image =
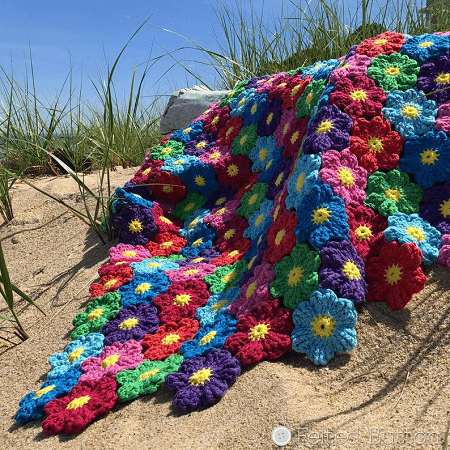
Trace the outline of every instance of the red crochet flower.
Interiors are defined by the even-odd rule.
[[[296,244],[295,229],[297,225],[296,212],[286,212],[283,214],[278,214],[276,219],[270,227],[267,233],[267,239],[269,247],[264,254],[263,259],[266,262],[277,263],[286,255],[291,252],[291,251]]]
[[[281,98],[286,91],[289,90],[288,83],[291,78],[292,77],[286,76],[284,72],[283,74],[277,74],[275,79],[275,76],[270,78],[266,80],[260,80],[257,89],[258,93],[268,92],[268,100],[271,100]]]
[[[355,154],[358,158],[360,165],[370,173],[372,173],[380,169],[391,170],[397,166],[399,158],[399,154],[403,151],[403,140],[397,132],[391,130],[390,122],[378,115],[369,121],[363,118],[356,119],[353,128],[350,138],[350,151]]]
[[[365,260],[368,255],[371,248],[375,243],[378,238],[383,236],[383,232],[387,225],[387,220],[384,216],[376,215],[371,208],[362,205],[356,206],[358,207],[348,205],[346,209],[350,229],[349,234],[349,238],[361,258]]]
[[[223,108],[211,110],[211,119],[204,122],[204,126],[203,131],[205,133],[218,134],[219,130],[223,130],[225,123],[230,119],[229,115],[230,109],[228,106],[224,106]]]
[[[152,177],[158,172],[160,168],[164,163],[163,161],[159,160],[151,160],[148,162],[144,163],[140,169],[136,173],[130,181],[137,184],[142,185],[147,184]]]
[[[285,88],[282,92],[282,101],[283,99],[282,109],[284,110],[297,107],[295,106],[299,98],[304,92],[306,88],[310,82],[312,78],[310,76],[303,79],[299,75],[288,78],[290,79],[286,84]]]
[[[142,346],[147,348],[143,357],[151,360],[163,360],[169,356],[178,353],[182,343],[193,338],[199,327],[198,321],[190,318],[183,318],[178,323],[172,322],[168,322],[159,327],[155,334],[147,334],[141,342]]]
[[[219,183],[223,186],[228,186],[228,185],[237,190],[244,184],[248,182],[248,180],[253,173],[251,170],[251,162],[249,158],[241,155],[233,155],[229,154],[218,163],[215,166],[215,170],[218,176]]]
[[[108,275],[114,275],[114,276],[121,273],[125,267],[130,267],[131,262],[121,261],[117,261],[119,262],[106,264],[102,266],[98,269],[98,273],[100,277],[104,277]]]
[[[159,256],[163,256],[167,257],[173,254],[177,253],[186,246],[187,240],[177,235],[167,232],[162,233],[158,233],[155,237],[153,242],[149,241],[145,246],[151,253],[153,257]]]
[[[290,333],[294,327],[290,310],[286,308],[280,308],[278,298],[264,302],[255,311],[250,313],[238,320],[237,329],[236,333],[228,337],[224,345],[224,349],[230,351],[244,366],[256,363],[263,360],[276,360],[291,349],[291,344]]]
[[[77,433],[83,429],[97,417],[105,414],[111,411],[117,401],[116,390],[117,385],[114,379],[109,377],[104,377],[97,381],[88,380],[84,381],[73,387],[65,397],[55,399],[46,404],[45,411],[47,417],[43,420],[42,425],[44,433],[48,435],[52,435],[61,433],[70,434]]]
[[[283,152],[283,158],[296,158],[301,146],[304,137],[305,137],[307,130],[307,125],[310,117],[305,117],[299,119],[293,118],[290,123],[289,131],[284,135],[283,142],[284,147]]]
[[[159,233],[163,233],[168,232],[177,234],[182,226],[183,226],[183,222],[177,219],[175,219],[168,213],[163,211],[163,210],[159,204],[155,203],[152,209],[152,212],[154,216],[154,222],[157,227]]]
[[[237,215],[234,218],[217,229],[217,239],[215,243],[215,248],[222,252],[229,250],[233,250],[237,244],[237,242],[243,239],[243,232],[249,227],[248,221],[244,218]]]
[[[228,121],[220,129],[218,133],[217,145],[220,146],[231,145],[234,139],[239,133],[242,127],[243,121],[242,116],[235,116],[237,117],[229,118]]]
[[[158,295],[153,299],[153,304],[158,307],[160,311],[158,315],[162,323],[166,323],[172,321],[177,322],[186,317],[193,318],[198,307],[205,305],[209,297],[209,293],[206,285],[203,281],[197,280],[189,280],[175,283],[168,287],[165,294]]]
[[[147,183],[150,190],[158,200],[167,200],[176,203],[180,202],[187,194],[187,189],[183,182],[177,177],[165,171],[160,171],[153,176]]]
[[[210,263],[218,266],[222,266],[229,265],[243,258],[246,252],[250,249],[251,245],[251,241],[247,239],[243,239],[238,241],[235,245],[233,249],[227,250],[219,257],[214,258]]]
[[[91,300],[96,297],[101,297],[107,292],[111,292],[115,291],[120,287],[130,281],[133,275],[131,267],[123,267],[123,269],[114,274],[109,274],[101,277],[99,283],[94,283],[90,286],[89,291],[91,294]]]
[[[365,76],[357,76],[352,79],[348,78],[343,78],[336,82],[334,91],[330,94],[329,103],[336,105],[348,115],[355,119],[363,116],[370,118],[381,115],[381,111],[386,98],[384,90],[376,86],[375,81]]]
[[[367,39],[361,43],[358,47],[356,51],[359,54],[366,55],[370,57],[374,57],[383,54],[389,54],[399,52],[401,48],[405,42],[405,38],[402,34],[388,31],[377,36],[373,38]]]
[[[258,181],[259,175],[259,173],[254,173],[252,172],[251,176],[244,182],[248,184],[243,184],[239,189],[234,198],[236,200],[241,200],[244,195],[252,189],[254,184]]]
[[[426,281],[426,277],[420,267],[422,256],[421,250],[413,243],[400,244],[395,241],[385,243],[381,248],[379,256],[368,258],[365,268],[367,278],[369,282],[368,292],[366,298],[369,301],[381,301],[386,300],[387,304],[394,310],[404,308],[411,299],[413,295],[423,289]]]

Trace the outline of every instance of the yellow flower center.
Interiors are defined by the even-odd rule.
[[[218,199],[215,203],[216,206],[220,206],[221,205],[226,201],[226,197],[222,197]]]
[[[143,227],[141,222],[138,220],[132,220],[128,225],[129,231],[134,233],[138,233],[142,231]]]
[[[184,163],[184,159],[180,159],[176,161],[172,164],[176,166],[183,164]]]
[[[189,380],[189,384],[197,386],[201,384],[203,386],[205,382],[209,381],[212,371],[210,368],[206,368],[202,369],[197,371],[198,372],[193,373]]]
[[[343,265],[342,269],[344,274],[351,280],[357,279],[357,280],[361,279],[361,274],[358,268],[354,262],[350,260],[347,260]]]
[[[390,188],[385,191],[385,197],[395,202],[398,202],[402,197],[403,196],[400,190],[394,188]]]
[[[195,259],[191,261],[194,263],[198,263],[202,261],[203,260],[205,259],[202,257],[198,257],[200,258],[195,258]]]
[[[105,309],[99,308],[98,308],[94,310],[87,316],[87,320],[90,321],[92,321],[97,319],[103,314],[104,310]]]
[[[105,291],[115,285],[118,281],[117,279],[114,279],[110,280],[104,284],[103,289]]]
[[[246,293],[246,297],[247,299],[251,297],[255,291],[257,287],[257,283],[256,282],[252,282],[248,287]]]
[[[244,137],[243,135],[239,141],[240,145],[244,145],[247,140],[248,136],[249,135],[244,135]]]
[[[228,300],[221,300],[213,305],[211,309],[213,310],[211,311],[217,311],[224,307],[228,302]]]
[[[376,45],[383,45],[387,43],[388,41],[388,40],[384,38],[382,39],[378,39],[373,42]]]
[[[294,132],[290,140],[291,144],[293,144],[298,140],[300,133],[298,130]]]
[[[385,69],[385,73],[386,75],[391,77],[395,77],[399,75],[401,71],[399,67],[395,67],[391,66]]]
[[[168,147],[164,148],[161,152],[163,154],[170,154],[172,152],[172,148]]]
[[[36,392],[35,396],[33,397],[36,399],[40,398],[40,397],[48,392],[49,392],[55,388],[55,385],[50,385]]]
[[[162,267],[161,266],[161,264],[159,263],[149,263],[148,262],[147,267],[152,268]]]
[[[427,149],[421,153],[421,163],[424,165],[428,165],[435,164],[439,157],[439,153],[436,151],[432,149]]]
[[[219,216],[224,214],[226,212],[227,208],[225,207],[223,207],[216,211],[215,215],[219,215]]]
[[[449,84],[450,82],[450,73],[440,73],[435,79],[436,83],[441,84]]]
[[[267,170],[272,165],[273,161],[273,159],[272,159],[266,164],[265,169]]]
[[[284,172],[283,172],[279,174],[275,182],[275,186],[279,187],[278,186],[281,184],[281,180],[282,181],[284,176]]]
[[[367,97],[367,93],[365,91],[361,90],[353,90],[350,95],[353,100],[356,101],[365,101]]]
[[[123,256],[128,257],[134,257],[136,256],[136,252],[132,251],[125,251],[124,253],[123,251]]]
[[[422,229],[417,227],[406,227],[406,231],[408,235],[419,242],[425,240],[425,235]]]
[[[402,269],[396,265],[395,264],[386,269],[385,275],[386,279],[386,281],[391,285],[397,283],[401,278],[402,273]]]
[[[67,359],[67,362],[73,362],[80,357],[83,352],[84,352],[84,348],[82,347],[76,349],[70,353]]]
[[[219,119],[219,115],[216,115],[211,122],[213,124],[211,125],[216,125],[218,123]]]
[[[248,264],[247,268],[249,271],[252,267],[257,257],[257,255],[253,257]]]
[[[417,107],[411,105],[407,105],[402,108],[402,113],[405,117],[413,119],[415,118],[419,115],[419,111]]]
[[[191,127],[186,127],[188,128],[184,129],[182,133],[185,134],[189,133],[192,129]]]
[[[139,380],[143,381],[144,380],[150,377],[151,377],[159,372],[160,370],[159,368],[155,368],[155,369],[143,373],[139,376]]]
[[[231,229],[229,230],[224,234],[224,238],[227,240],[231,239],[235,234],[235,229]]]
[[[356,237],[360,240],[365,240],[370,239],[371,235],[372,237],[372,232],[370,228],[368,226],[364,225],[360,225],[355,231],[355,233]]]
[[[227,172],[230,177],[233,177],[237,175],[239,171],[238,166],[235,164],[230,164],[227,168]]]
[[[300,85],[296,85],[292,90],[290,94],[291,99],[292,98],[295,97],[295,96],[300,88],[301,87]]]
[[[328,338],[333,334],[334,327],[336,323],[332,316],[330,316],[326,315],[320,315],[314,318],[311,323],[311,331],[313,331],[316,336]]]
[[[142,175],[146,176],[148,174],[151,172],[151,168],[149,168],[145,169],[142,173]]]
[[[272,123],[273,118],[273,114],[274,113],[270,112],[266,120],[266,124],[269,125],[270,125],[271,121]]]
[[[239,251],[237,250],[233,250],[235,251],[230,251],[232,252],[228,253],[227,257],[229,258],[233,258],[233,257],[238,255],[239,253]]]
[[[163,216],[160,216],[159,219],[163,222],[167,224],[172,224],[172,221]]]
[[[119,324],[119,328],[124,329],[122,330],[128,329],[128,330],[133,328],[138,324],[139,320],[136,318],[129,318],[123,321]]]
[[[302,267],[295,267],[293,268],[292,268],[288,275],[288,284],[290,287],[297,286],[303,277],[304,271]]]
[[[191,202],[189,203],[185,206],[184,211],[188,211],[192,210],[195,206],[195,203]]]
[[[250,111],[253,116],[257,111],[258,107],[259,106],[255,103],[252,107]]]
[[[213,153],[209,156],[210,161],[211,160],[215,160],[220,158],[221,157],[221,153],[219,152],[215,152]]]
[[[203,239],[202,237],[198,239],[192,243],[192,247],[194,247],[194,248],[198,246],[202,243],[203,243]]]
[[[222,283],[227,284],[232,281],[236,276],[235,272],[229,272],[229,273],[222,277],[221,280]]]
[[[240,107],[244,105],[246,101],[246,97],[244,97],[238,102],[238,106]]]
[[[143,294],[147,292],[151,287],[152,285],[149,283],[142,283],[136,287],[134,292],[136,293],[134,294]]]
[[[122,265],[128,263],[125,261],[120,261],[118,262],[117,262],[113,265]]]
[[[199,345],[205,345],[215,338],[217,331],[213,330],[207,334],[199,341]]]
[[[163,185],[162,190],[165,193],[169,193],[173,192],[173,187],[169,185]]]
[[[440,204],[439,209],[443,217],[450,217],[450,200],[447,200]]]
[[[348,169],[344,167],[340,167],[338,171],[338,177],[341,183],[347,186],[347,187],[351,187],[354,183],[354,178],[352,172]]]
[[[165,345],[171,345],[176,342],[180,339],[180,336],[177,334],[167,334],[161,341],[161,343]]]
[[[191,299],[191,295],[187,294],[178,294],[174,299],[174,305],[183,306],[188,304]]]
[[[290,124],[291,123],[287,122],[284,127],[283,129],[283,133],[284,135],[287,134],[288,130],[289,131]]]
[[[280,210],[280,205],[278,205],[275,210],[273,217],[274,220],[276,220]]]
[[[232,125],[227,131],[226,134],[227,137],[233,132],[234,128]]]
[[[188,275],[193,275],[199,272],[199,270],[197,269],[191,269],[186,271],[185,270],[184,275],[190,276]]]
[[[425,41],[423,42],[418,45],[421,48],[427,48],[435,44],[433,43],[435,42],[429,41]]]
[[[298,193],[302,188],[304,184],[305,179],[305,175],[306,174],[302,173],[298,176],[296,184],[296,189]]]
[[[261,148],[259,152],[258,156],[260,160],[260,161],[264,161],[267,157],[267,149],[265,148]]]
[[[382,140],[376,137],[372,137],[368,140],[367,144],[370,150],[370,151],[374,152],[379,153],[383,150],[383,144]]]
[[[324,222],[328,221],[331,215],[331,211],[326,207],[320,207],[315,210],[312,214],[312,219],[315,225],[323,224]]]
[[[161,249],[166,249],[170,248],[173,244],[173,242],[171,241],[167,241],[160,244],[160,246]]]
[[[81,407],[88,403],[91,397],[89,396],[81,396],[71,401],[66,407],[66,409],[76,409]]]
[[[197,185],[200,186],[204,186],[206,185],[206,181],[205,180],[202,176],[198,175],[197,175],[194,180]]]
[[[253,205],[256,202],[258,198],[258,194],[253,194],[250,198],[248,202],[249,205]]]
[[[269,326],[265,323],[262,323],[258,324],[252,328],[251,329],[249,333],[249,339],[253,341],[256,340],[264,339],[266,335],[269,331],[270,330]]]
[[[116,353],[112,355],[111,355],[108,357],[104,358],[101,364],[102,369],[106,369],[111,366],[116,364],[119,359],[120,359],[120,355]]]
[[[328,120],[325,120],[321,122],[317,128],[316,133],[318,134],[322,134],[328,132],[333,128],[333,124],[332,122]]]
[[[197,219],[196,217],[189,225],[189,229],[192,229],[199,221],[198,217]]]
[[[202,141],[196,144],[196,149],[202,149],[206,147],[207,143],[206,141]]]
[[[314,98],[314,94],[315,93],[311,92],[306,96],[305,101],[306,105],[309,105],[313,99]]]
[[[280,245],[280,244],[284,237],[286,233],[285,229],[283,229],[277,232],[275,239],[275,243],[277,246]]]

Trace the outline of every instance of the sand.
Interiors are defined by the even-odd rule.
[[[0,348],[0,392],[1,396],[0,445],[1,449],[102,449],[106,448],[145,449],[266,449],[279,448],[272,442],[271,431],[282,424],[292,431],[292,440],[285,448],[391,449],[441,448],[449,420],[450,370],[449,346],[450,336],[450,277],[449,270],[436,264],[426,269],[428,280],[425,290],[415,296],[403,311],[392,311],[383,303],[369,303],[359,308],[358,345],[352,352],[335,357],[326,368],[315,367],[304,355],[292,353],[275,362],[263,362],[245,370],[218,404],[186,414],[179,412],[171,406],[172,393],[162,388],[156,394],[143,397],[130,403],[117,405],[111,413],[95,421],[76,436],[47,436],[42,432],[41,421],[33,421],[23,426],[15,424],[13,417],[21,398],[28,392],[38,390],[50,367],[46,361],[53,353],[63,351],[70,338],[72,317],[84,310],[89,298],[88,287],[96,278],[98,267],[107,261],[109,245],[102,245],[95,234],[81,221],[63,207],[20,182],[13,189],[14,221],[0,228],[0,236],[12,281],[35,300],[47,312],[47,317],[26,304],[17,302],[20,319],[31,338],[17,346]],[[76,185],[67,177],[44,177],[32,181],[80,208]],[[130,178],[135,168],[113,172],[113,184],[120,185]],[[96,174],[87,177],[92,186],[96,186]]]

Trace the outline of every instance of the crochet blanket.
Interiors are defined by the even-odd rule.
[[[174,407],[186,410],[215,404],[237,378],[243,366],[276,359],[290,351],[305,355],[315,364],[324,365],[337,353],[347,352],[357,345],[355,325],[362,302],[386,302],[393,310],[402,309],[427,282],[422,267],[436,262],[450,264],[450,38],[447,34],[405,35],[388,31],[351,48],[343,58],[319,62],[311,66],[243,81],[184,129],[177,130],[149,151],[141,168],[130,181],[116,191],[111,218],[119,231],[119,243],[110,249],[110,261],[99,269],[100,281],[89,288],[92,297],[85,311],[74,317],[72,339],[63,351],[48,358],[51,369],[40,390],[24,396],[14,419],[20,423],[45,416],[41,426],[46,434],[78,432],[99,416],[110,411],[118,401],[126,401],[154,392],[163,385],[174,392]]]

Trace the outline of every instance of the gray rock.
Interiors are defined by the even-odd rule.
[[[211,104],[221,100],[223,96],[229,93],[229,90],[219,91],[211,91],[203,86],[195,86],[191,89],[187,88],[174,92],[170,98],[164,113],[160,121],[160,130],[162,135],[167,135],[178,129],[186,127],[197,117],[207,110]]]

